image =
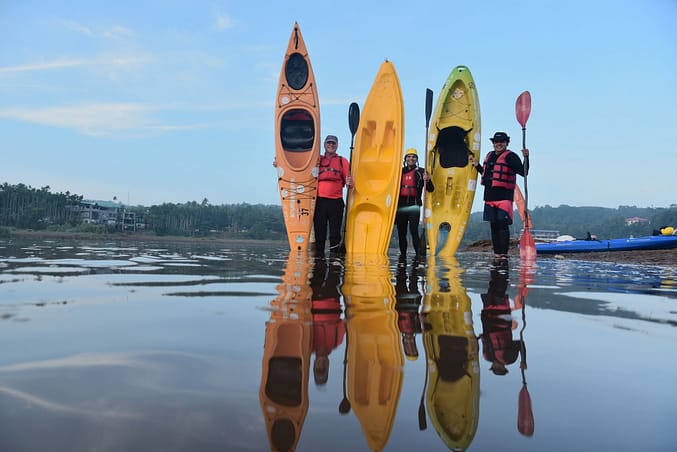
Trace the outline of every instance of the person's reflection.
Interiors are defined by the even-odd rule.
[[[471,300],[461,282],[460,274],[461,270],[454,258],[438,259],[428,261],[425,298],[421,315],[423,324],[423,341],[428,364],[427,370],[429,374],[426,400],[430,419],[435,429],[448,448],[452,450],[465,450],[471,443],[477,430],[479,415],[480,378],[478,356],[478,344],[472,320]],[[425,413],[419,408],[419,429],[425,429]]]
[[[400,344],[395,307],[395,292],[392,281],[392,274],[389,269],[389,262],[385,256],[347,256],[344,282],[342,288],[346,305],[348,356],[348,396],[352,410],[360,423],[370,450],[384,450],[391,433],[402,388],[404,372],[404,358]]]
[[[338,345],[342,344],[345,333],[345,325],[341,315],[342,311],[341,307],[339,286],[341,278],[342,267],[338,261],[327,261],[323,259],[317,259],[311,280],[312,296],[313,349],[315,356],[313,370],[315,384],[319,386],[327,384],[329,369],[329,355]]]
[[[311,264],[306,256],[292,251],[289,255],[281,284],[277,286],[279,296],[270,303],[271,315],[266,327],[261,383],[259,397],[271,448],[275,451],[288,451],[294,449],[299,439],[309,404],[308,391],[309,364],[312,344],[311,317],[311,291],[308,280]]]
[[[421,323],[419,317],[419,310],[422,300],[422,295],[418,288],[417,264],[415,260],[412,264],[411,273],[409,278],[407,274],[407,261],[406,256],[400,256],[397,267],[396,278],[396,301],[395,308],[398,314],[398,325],[402,339],[402,344],[405,355],[409,360],[416,360],[419,355],[417,347],[415,335],[421,332]]]
[[[507,293],[509,268],[507,259],[497,259],[493,261],[490,273],[490,279],[487,292],[481,295],[483,306],[481,317],[483,331],[481,335],[484,359],[491,363],[490,370],[497,375],[504,375],[508,373],[508,366],[515,363],[520,354],[525,352],[524,345],[521,340],[513,340],[512,331],[516,325],[511,316],[510,300]]]

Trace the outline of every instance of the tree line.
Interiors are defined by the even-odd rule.
[[[585,238],[588,232],[600,239],[604,239],[647,236],[664,226],[672,226],[677,228],[677,204],[673,204],[667,208],[645,208],[633,206],[621,206],[617,208],[591,207],[577,207],[566,205],[555,207],[547,205],[530,210],[534,230],[557,230],[562,235],[570,235],[577,238]],[[482,212],[476,212],[471,215],[464,239],[464,243],[471,243],[478,240],[491,238],[488,224],[482,221]],[[522,229],[522,222],[517,212],[514,213],[513,235],[518,235]],[[625,220],[636,217],[648,220],[629,224]]]
[[[124,206],[125,211],[135,213],[137,218],[144,224],[144,230],[153,232],[159,235],[206,236],[213,234],[223,234],[237,238],[266,239],[287,239],[281,206],[242,203],[227,205],[212,205],[205,199],[200,203],[193,201],[182,204],[166,203],[149,207],[141,206]],[[0,186],[0,226],[24,229],[45,230],[66,230],[99,232],[103,229],[107,232],[115,232],[115,226],[99,225],[82,225],[80,204],[84,196],[70,193],[52,193],[49,186],[35,188],[22,184],[12,185],[5,183]]]
[[[134,212],[145,225],[145,230],[159,235],[204,236],[219,234],[235,238],[272,239],[287,240],[281,206],[243,203],[212,206],[206,198],[199,202],[193,201],[181,204],[165,203],[148,207],[142,206],[124,206],[125,210]],[[583,239],[589,232],[601,239],[651,235],[653,230],[665,226],[677,227],[677,203],[667,208],[644,208],[633,206],[620,206],[616,209],[599,207],[576,207],[565,205],[536,207],[530,211],[534,229],[554,230]],[[84,196],[70,193],[52,193],[49,186],[35,188],[22,184],[12,185],[4,182],[0,187],[0,226],[39,230],[46,229],[62,229],[86,230],[95,227],[81,224],[80,205]],[[482,219],[482,212],[475,212],[470,215],[462,245],[490,238],[489,227]],[[517,211],[514,216],[513,233],[517,236],[523,227]],[[645,218],[647,222],[627,224],[625,219],[634,217]],[[105,226],[96,226],[96,228],[108,228],[111,233],[116,229]]]

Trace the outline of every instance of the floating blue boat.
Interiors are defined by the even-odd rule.
[[[648,250],[669,249],[677,248],[677,235],[658,235],[644,237],[601,240],[576,240],[545,243],[536,243],[536,250],[538,254],[552,254],[586,252],[619,251]]]

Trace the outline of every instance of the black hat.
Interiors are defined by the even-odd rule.
[[[489,139],[493,142],[492,143],[497,141],[500,142],[505,142],[509,143],[510,141],[510,137],[504,132],[496,132],[492,138]]]

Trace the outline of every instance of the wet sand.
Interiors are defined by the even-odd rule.
[[[633,264],[677,268],[677,247],[676,249],[623,251],[575,253],[567,253],[548,255],[539,255],[539,259],[564,259],[607,262]],[[471,244],[464,250],[468,251],[493,253],[490,240],[481,240]],[[519,251],[517,247],[517,241],[512,241],[510,249],[510,254],[514,256],[519,255]]]

